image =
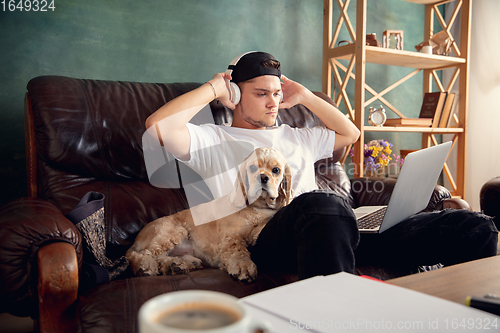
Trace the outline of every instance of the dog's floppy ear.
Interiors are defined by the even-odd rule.
[[[279,187],[279,195],[277,199],[277,204],[278,208],[284,207],[285,206],[289,204],[292,199],[293,191],[291,186],[292,184],[292,178],[291,169],[288,164],[286,164],[284,170],[283,178],[281,183]]]
[[[246,162],[243,162],[237,175],[237,178],[235,182],[234,190],[231,192],[229,197],[230,203],[234,205],[239,208],[243,208],[247,205],[248,201],[247,194],[248,179],[246,169]]]

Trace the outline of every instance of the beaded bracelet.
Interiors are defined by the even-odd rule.
[[[207,81],[208,84],[212,87],[214,94],[214,99],[218,98],[217,97],[216,91],[214,86],[213,85],[210,81]]]

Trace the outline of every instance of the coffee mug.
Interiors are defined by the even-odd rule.
[[[243,306],[239,304],[237,298],[220,292],[196,290],[187,290],[167,293],[154,297],[141,306],[138,316],[139,328],[139,333],[209,333],[213,332],[226,333],[243,333],[270,332],[271,328],[269,323],[252,318]]]

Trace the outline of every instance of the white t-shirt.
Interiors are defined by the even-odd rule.
[[[255,148],[264,147],[271,147],[281,152],[290,166],[292,173],[292,187],[295,197],[303,193],[317,189],[314,170],[314,163],[318,160],[332,156],[335,140],[335,132],[324,127],[304,128],[295,128],[285,125],[264,130],[252,130],[220,125],[206,124],[200,126],[191,124],[187,124],[191,139],[189,161],[181,161],[197,172],[205,181],[215,198],[225,195],[233,190],[239,166],[244,160]]]

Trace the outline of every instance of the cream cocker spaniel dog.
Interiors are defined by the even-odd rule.
[[[132,247],[127,251],[126,255],[136,276],[166,274],[181,274],[200,267],[204,264],[225,270],[230,274],[240,280],[252,281],[257,275],[257,268],[251,259],[247,247],[254,245],[261,230],[280,208],[288,204],[292,200],[291,171],[282,154],[273,148],[257,148],[241,165],[235,185],[235,189],[227,195],[169,216],[160,218],[146,225],[139,233]],[[227,212],[227,216],[211,219],[211,222],[195,226],[193,218],[194,213],[205,216],[220,216],[221,212]]]

